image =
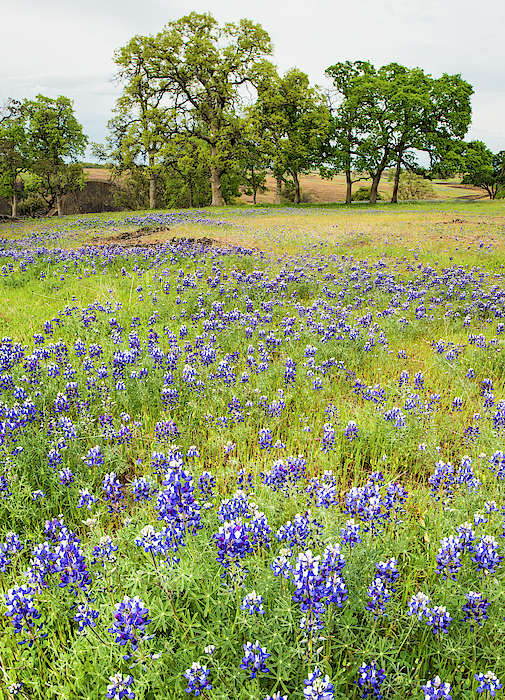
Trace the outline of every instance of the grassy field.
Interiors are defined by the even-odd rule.
[[[168,698],[325,700],[362,697],[470,699],[497,690],[505,677],[503,448],[505,425],[505,203],[440,201],[397,205],[257,207],[87,215],[1,224],[0,340],[0,602],[0,698]]]

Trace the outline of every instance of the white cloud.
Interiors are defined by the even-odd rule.
[[[113,53],[136,34],[156,34],[169,21],[176,19],[191,11],[204,12],[211,11],[219,22],[234,21],[245,16],[261,24],[270,34],[275,45],[274,60],[282,71],[295,66],[307,72],[314,83],[325,84],[324,71],[330,64],[346,60],[370,60],[376,67],[393,61],[410,66],[419,66],[436,77],[444,73],[459,73],[474,86],[474,116],[469,138],[481,138],[495,151],[505,148],[505,82],[503,74],[505,47],[502,37],[505,24],[505,4],[500,0],[488,0],[484,12],[466,0],[392,0],[313,0],[309,3],[298,0],[250,0],[246,5],[232,0],[194,0],[190,6],[179,0],[93,0],[25,0],[21,3],[3,3],[2,26],[15,29],[3,32],[0,48],[0,99],[34,97],[38,92],[52,96],[63,94],[73,99],[77,115],[91,139],[103,141],[107,133],[106,125],[119,90],[110,80],[114,73]]]

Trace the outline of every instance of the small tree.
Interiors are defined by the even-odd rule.
[[[27,136],[25,126],[25,118],[20,102],[10,99],[0,111],[0,195],[11,200],[11,216],[16,218],[18,211],[18,205],[19,193],[22,187],[22,182],[19,178],[20,174],[26,170],[30,162],[27,145]]]
[[[501,151],[495,155],[480,141],[472,141],[466,145],[463,157],[465,174],[462,180],[462,184],[470,184],[485,190],[490,199],[501,198],[505,193],[505,151]]]
[[[221,178],[230,168],[235,158],[235,147],[241,140],[240,120],[237,114],[241,101],[240,91],[249,84],[258,61],[272,52],[272,44],[268,35],[261,26],[245,19],[219,27],[212,15],[193,13],[176,21],[168,23],[163,31],[156,36],[157,55],[156,77],[166,85],[166,92],[176,113],[180,132],[189,134],[207,143],[210,149],[210,178],[213,206],[222,206],[223,198]]]
[[[39,95],[33,100],[24,100],[22,108],[27,120],[27,143],[30,160],[30,170],[37,177],[39,191],[50,209],[56,205],[58,215],[62,215],[62,196],[66,193],[83,188],[85,180],[82,165],[76,162],[78,157],[83,155],[88,139],[83,133],[81,125],[74,116],[72,100],[62,96],[55,99]]]

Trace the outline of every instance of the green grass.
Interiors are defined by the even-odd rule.
[[[24,346],[26,356],[62,340],[69,354],[44,356],[32,374],[27,361],[3,368],[2,412],[19,403],[11,386],[22,387],[38,407],[38,418],[14,431],[15,442],[4,424],[0,471],[13,494],[0,500],[0,543],[14,530],[26,544],[0,576],[1,593],[25,582],[33,547],[44,540],[44,522],[62,513],[68,528],[77,534],[92,578],[88,602],[100,613],[95,630],[79,636],[73,617],[85,594],[73,595],[54,572],[34,598],[46,637],[20,647],[9,618],[2,616],[0,643],[0,698],[11,698],[7,685],[21,681],[26,698],[104,698],[110,675],[133,674],[136,699],[186,698],[184,672],[195,660],[208,664],[213,688],[206,698],[262,699],[275,692],[302,700],[304,679],[317,666],[331,677],[335,698],[362,697],[356,686],[359,665],[375,660],[386,672],[384,698],[422,697],[420,685],[437,675],[452,685],[452,700],[477,698],[474,674],[491,670],[504,680],[503,566],[483,580],[467,552],[456,581],[445,581],[435,571],[439,541],[493,499],[503,508],[503,485],[489,469],[488,457],[503,448],[503,433],[493,429],[494,408],[484,408],[480,382],[492,378],[495,403],[505,399],[505,364],[499,324],[503,300],[468,311],[475,290],[489,296],[494,285],[503,287],[505,204],[479,201],[471,204],[458,202],[246,208],[208,210],[146,238],[145,242],[181,237],[204,237],[254,250],[250,253],[188,255],[166,248],[155,255],[149,248],[110,259],[79,247],[139,227],[123,214],[93,215],[2,225],[5,271],[0,279],[1,334]],[[343,547],[349,601],[326,612],[322,634],[304,639],[292,583],[274,575],[269,566],[282,548],[272,533],[307,508],[307,493],[292,490],[288,497],[265,486],[261,477],[279,457],[303,454],[309,480],[333,469],[339,504],[310,509],[323,531],[305,546],[320,555],[327,542],[340,542],[345,494],[378,470],[410,492],[404,511],[352,549]],[[153,451],[168,453],[176,447],[155,437],[156,423],[172,418],[181,433],[173,438],[183,453],[196,444],[200,455],[185,462],[195,480],[207,469],[217,480],[216,507],[202,511],[202,527],[195,536],[187,534],[175,566],[162,568],[133,541],[147,523],[162,528],[154,500],[136,504],[131,494],[132,479],[147,473],[164,489],[150,462]],[[233,580],[216,560],[219,501],[236,493],[238,469],[252,474],[254,490],[250,497],[266,515],[272,532],[270,550],[260,547],[244,559],[247,578]],[[126,596],[139,595],[149,609],[148,639],[140,645],[144,659],[131,668],[111,633],[114,606]],[[476,492],[458,486],[450,499],[433,500],[427,482],[438,460],[458,466],[466,454],[483,486]],[[397,557],[400,577],[383,618],[376,619],[364,608],[377,561]],[[434,635],[426,624],[407,615],[407,600],[420,590],[430,595],[433,605],[446,605],[453,619],[447,634]],[[72,403],[67,413],[78,433],[61,448],[62,465],[51,469],[47,455],[63,437],[54,403],[69,381],[78,382],[81,404]],[[257,640],[270,652],[269,672],[252,681],[239,666],[244,642]],[[467,591],[482,591],[490,602],[487,621],[472,632],[460,613]],[[102,478],[114,470],[127,493],[125,512],[109,514],[102,498]],[[329,325],[340,320],[330,308],[349,309],[343,323],[360,328],[361,338],[322,341],[315,324]],[[116,388],[114,352],[128,350],[132,331],[138,332],[142,354],[124,368],[124,388]],[[111,415],[118,430],[122,411],[130,414],[131,441],[124,443],[104,438],[100,416]],[[439,393],[439,409],[428,415],[411,416],[404,407],[410,393],[417,393],[423,404]],[[177,343],[182,351],[174,369],[162,368],[147,351],[149,339],[167,355]],[[88,371],[73,349],[79,337],[87,347],[98,342],[104,351]],[[106,534],[118,548],[115,561],[103,568],[92,552]],[[250,615],[239,608],[244,595],[253,589],[264,598],[265,615]],[[386,398],[377,404],[354,391],[356,378],[370,388],[380,383]],[[503,516],[493,512],[476,533],[500,536]],[[267,427],[286,448],[260,449],[258,432]],[[86,487],[100,499],[91,512],[77,508],[80,490]],[[449,359],[431,346],[439,340],[462,347],[458,359]],[[268,352],[268,366],[256,373],[247,359],[250,344],[258,367],[261,341]],[[185,363],[196,367],[203,388],[197,392],[182,377]],[[90,469],[81,458],[99,444],[106,463]],[[162,406],[161,387],[177,387],[180,399],[171,409]],[[387,291],[373,283],[377,272],[396,277],[397,291]],[[419,299],[408,300],[409,289],[424,290],[426,317],[415,318]],[[327,453],[320,448],[325,423],[335,428],[335,444]],[[399,430],[383,413],[401,406],[407,425]],[[213,377],[227,354],[236,382]],[[216,362],[207,366],[197,356],[205,343],[216,347]],[[223,421],[234,398],[241,401],[243,420]],[[296,382],[284,383],[287,356],[297,362]],[[76,480],[66,488],[57,479],[62,466],[71,468]],[[286,403],[279,415],[269,415],[262,406],[280,398]],[[498,342],[484,349],[468,342],[470,334]],[[350,442],[343,432],[351,419],[358,424],[358,437]],[[305,365],[307,345],[317,347],[313,369]],[[430,285],[429,268],[446,277],[446,284]],[[468,440],[464,430],[475,423],[481,430],[476,441]],[[474,280],[459,288],[457,282],[473,269]],[[215,657],[206,660],[203,647],[215,644]],[[414,388],[414,374],[424,374],[424,387]],[[400,372],[409,372],[409,386],[399,386]],[[363,347],[371,331],[376,343],[369,352]],[[396,293],[395,313],[382,315]],[[456,395],[463,399],[462,411],[451,410]],[[262,275],[273,283],[267,290],[258,283]],[[36,346],[33,334],[45,334],[45,343]],[[59,366],[59,376],[49,376],[51,362]],[[373,314],[369,326],[359,324],[366,313]],[[41,500],[31,500],[37,488],[46,494]],[[145,367],[144,379],[129,375]],[[321,378],[321,389],[313,389],[314,376]],[[283,343],[266,342],[270,332]],[[227,454],[224,449],[229,441],[237,446]],[[54,334],[43,331],[49,320]],[[113,333],[119,324],[121,341]]]

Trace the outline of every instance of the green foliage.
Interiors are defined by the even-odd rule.
[[[415,165],[414,150],[427,151],[433,164],[441,159],[455,141],[462,139],[470,125],[472,87],[458,75],[445,75],[435,80],[419,68],[409,69],[396,63],[391,63],[376,70],[371,64],[363,62],[351,63],[337,63],[326,70],[342,98],[334,117],[334,149],[338,167],[368,172],[373,180],[370,202],[375,202],[378,186],[383,172],[392,165],[411,167]],[[392,201],[396,201],[397,192],[395,188]]]
[[[430,181],[417,174],[407,171],[400,174],[398,193],[400,199],[409,200],[433,199],[435,196],[435,192],[433,186]]]
[[[33,100],[24,100],[22,108],[27,120],[28,150],[30,161],[29,169],[38,182],[37,191],[46,202],[49,209],[57,203],[59,211],[62,194],[83,188],[85,180],[82,165],[77,162],[78,157],[83,154],[88,140],[74,114],[71,100],[62,96],[54,99],[39,95]]]
[[[359,187],[356,191],[352,193],[352,201],[369,201],[371,196],[371,186],[366,187]],[[384,198],[378,192],[376,198],[376,199],[380,201]]]
[[[485,190],[490,199],[501,198],[505,197],[505,150],[501,151],[495,155],[480,141],[473,141],[465,145],[465,149],[462,155],[464,176],[462,180],[462,184],[470,184]]]

